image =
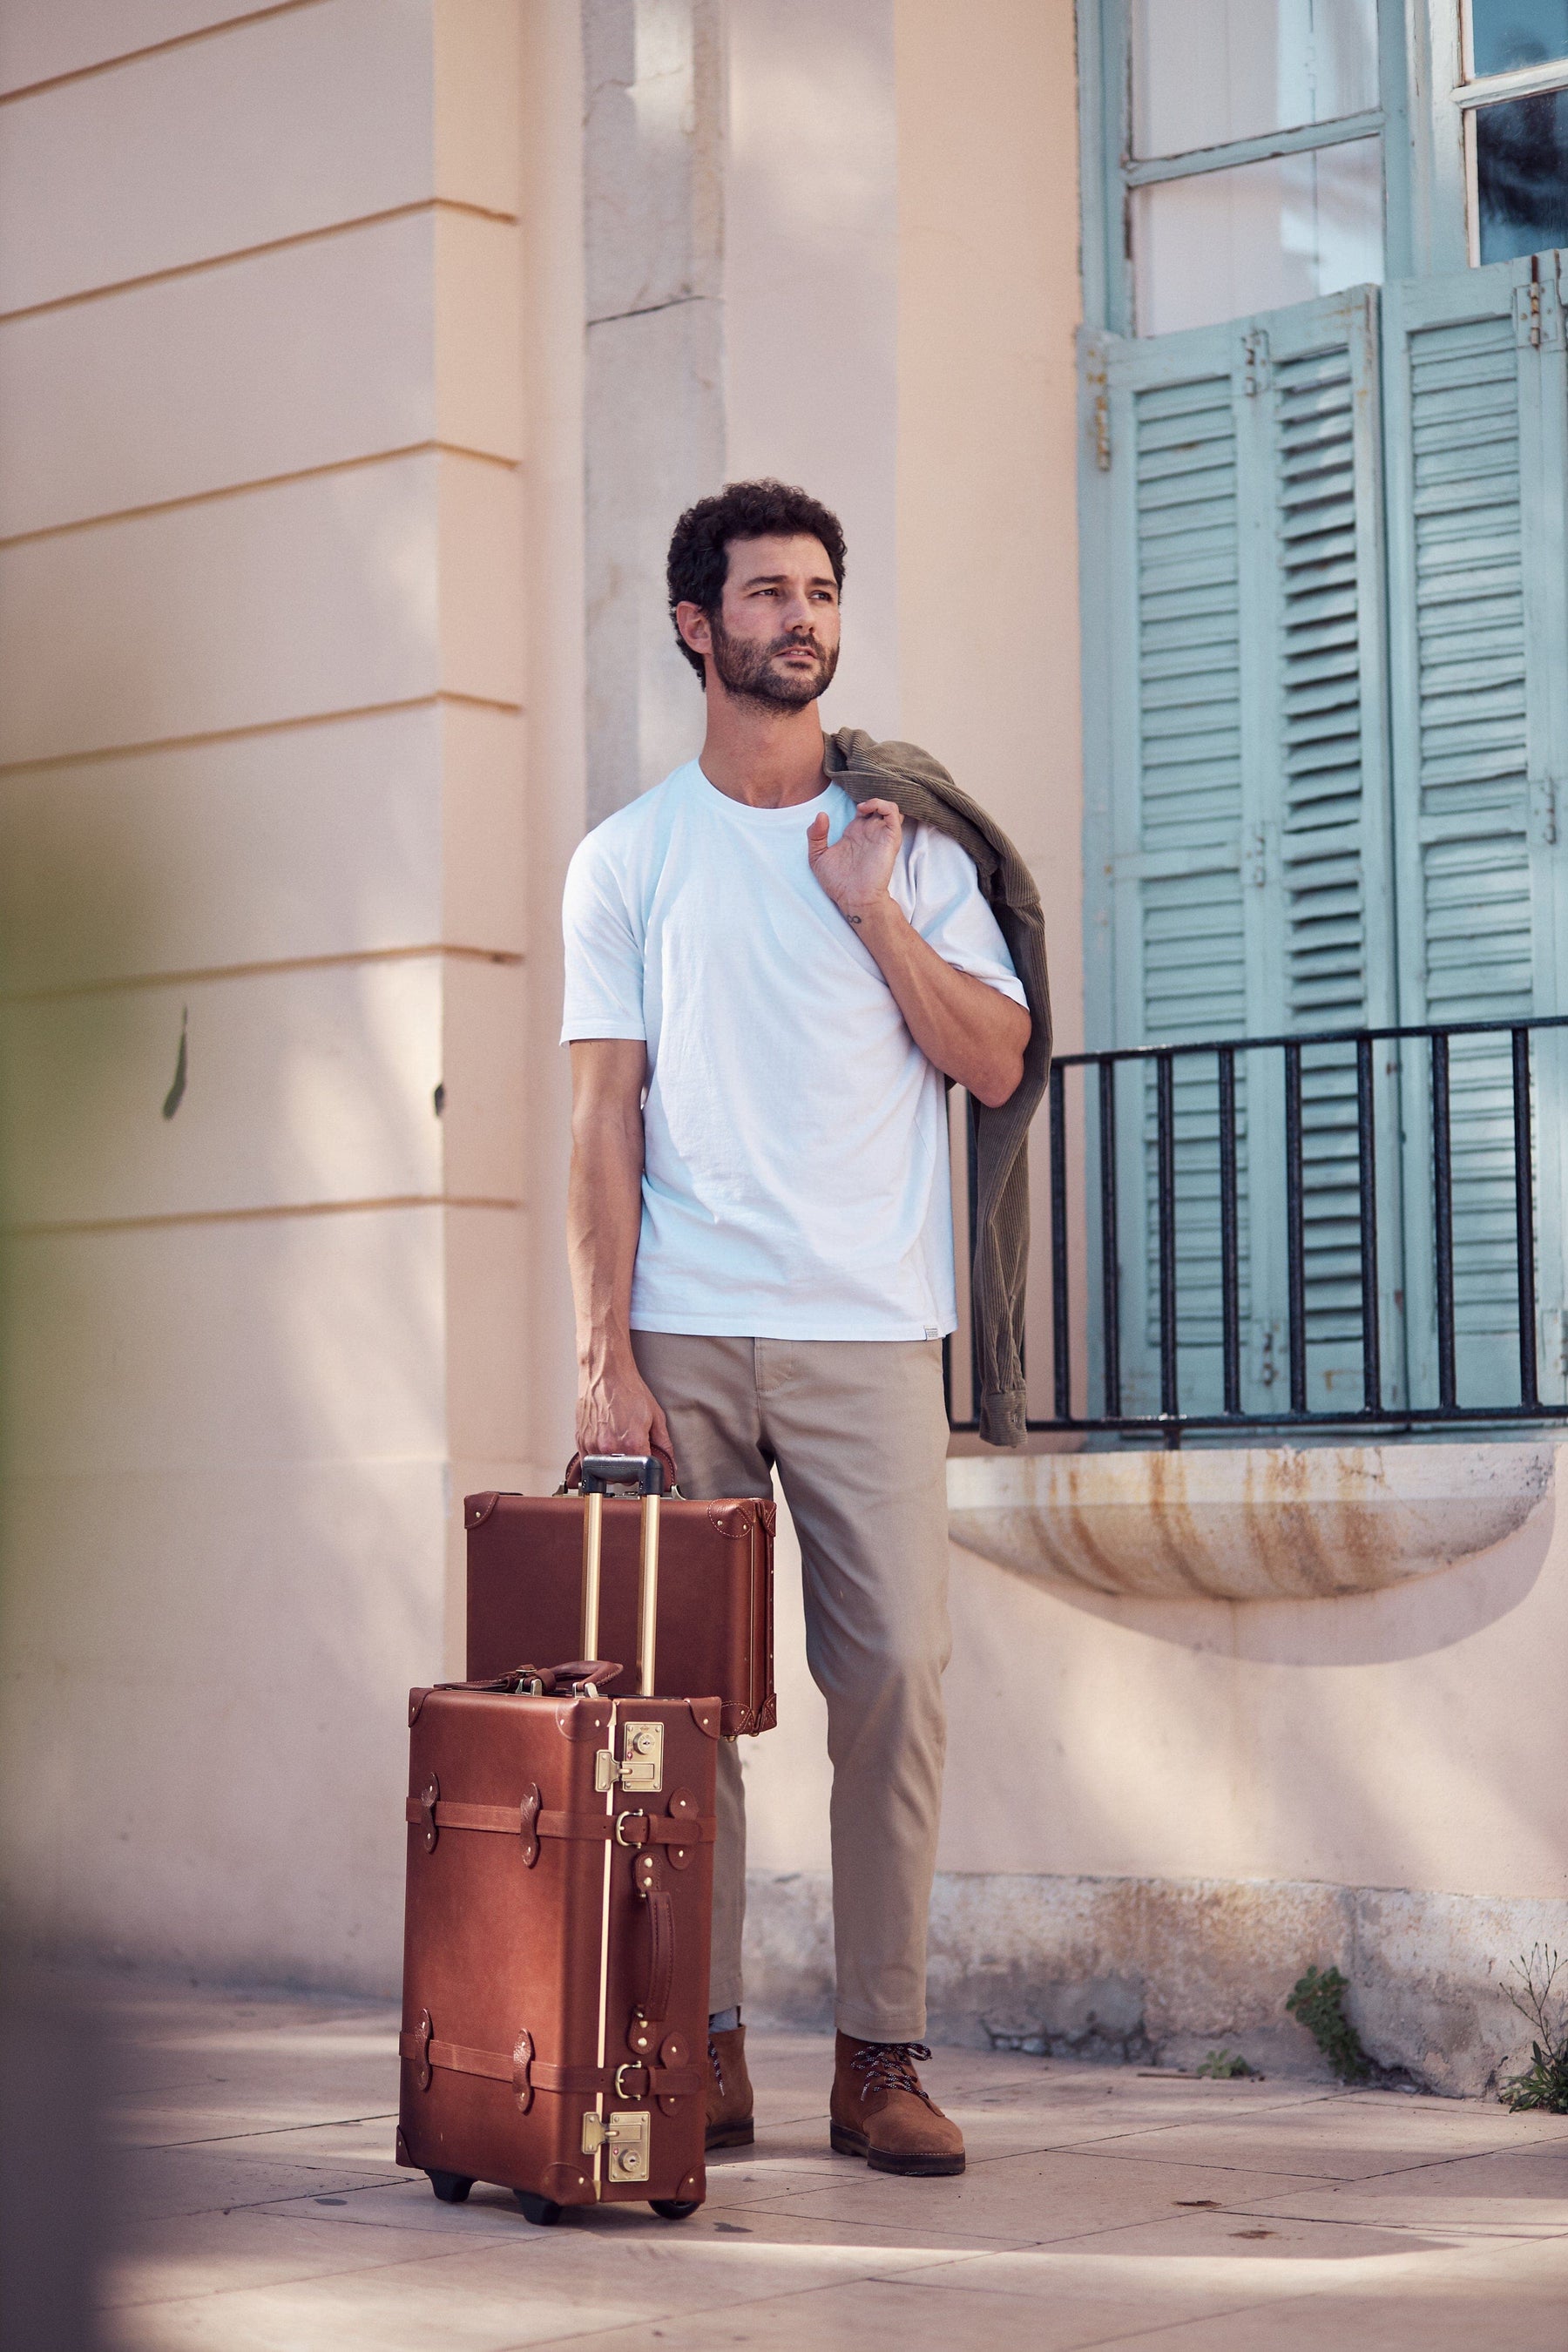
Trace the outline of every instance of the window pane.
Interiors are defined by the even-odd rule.
[[[1382,282],[1383,268],[1381,142],[1368,140],[1150,186],[1132,192],[1137,332],[1145,336],[1217,321],[1304,300],[1361,282]]]
[[[1167,155],[1355,113],[1378,104],[1376,0],[1131,0],[1135,153],[1140,157]]]
[[[1472,70],[1478,78],[1568,57],[1568,0],[1471,0]]]
[[[1480,261],[1485,264],[1568,244],[1568,89],[1524,97],[1476,110],[1477,187]]]

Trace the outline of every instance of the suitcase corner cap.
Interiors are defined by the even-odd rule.
[[[692,1718],[700,1731],[716,1742],[721,1736],[722,1711],[721,1702],[716,1698],[689,1698],[688,1704]]]
[[[470,1530],[479,1527],[492,1514],[500,1498],[499,1490],[488,1490],[465,1496],[464,1504],[464,1518],[466,1527]]]

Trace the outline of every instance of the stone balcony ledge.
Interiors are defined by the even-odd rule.
[[[1556,1448],[1549,1443],[1393,1444],[1089,1452],[949,1459],[948,1495],[951,1536],[963,1548],[1029,1579],[1076,1584],[1105,1594],[1244,1600],[1325,1598],[1382,1590],[1473,1558],[1513,1533],[1553,1492]]]

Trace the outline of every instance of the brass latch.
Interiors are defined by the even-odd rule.
[[[623,1723],[623,1758],[618,1762],[611,1749],[599,1750],[595,1757],[595,1789],[604,1794],[618,1784],[630,1792],[656,1793],[662,1790],[665,1728],[662,1721]]]
[[[582,2148],[584,2155],[593,2156],[602,2147],[606,2149],[606,2172],[610,2181],[647,2181],[650,2173],[650,2115],[646,2111],[613,2112],[605,2119],[589,2111],[583,2117]]]

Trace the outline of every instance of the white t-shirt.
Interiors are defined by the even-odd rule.
[[[805,835],[822,811],[837,841],[856,813],[853,799],[837,783],[809,802],[781,809],[752,808],[716,790],[694,760],[591,831],[573,856],[564,892],[565,983],[563,1041],[619,1037],[647,1042],[643,1211],[629,1319],[634,1329],[785,1339],[903,1340],[947,1334],[956,1322],[944,1080],[914,1043],[876,961],[810,871]],[[1026,998],[968,855],[942,832],[906,824],[890,892],[924,939],[948,961],[1025,1003]]]

